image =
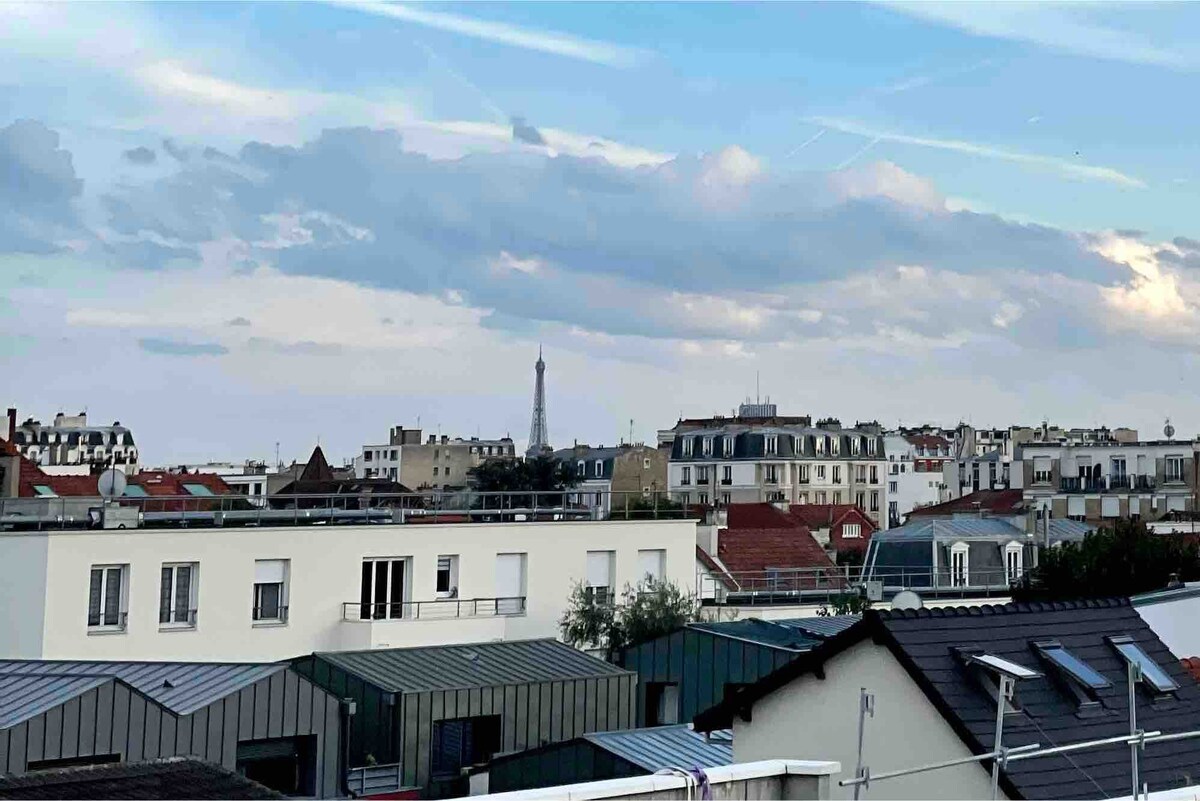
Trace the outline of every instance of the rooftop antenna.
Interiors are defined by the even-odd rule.
[[[760,370],[756,370],[756,404],[760,404]]]
[[[276,440],[275,447],[275,462],[277,466],[277,469],[282,466],[282,462],[280,460],[280,442]]]
[[[1163,432],[1168,440],[1172,440],[1174,436],[1175,432],[1175,427],[1171,423],[1169,416],[1165,421]]]
[[[629,438],[629,444],[633,445],[634,427],[634,419],[630,417]]]

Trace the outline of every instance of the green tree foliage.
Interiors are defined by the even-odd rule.
[[[536,500],[539,505],[548,506],[562,504],[562,496],[555,493],[574,486],[577,480],[574,472],[566,464],[546,455],[541,455],[523,460],[505,459],[490,459],[473,468],[469,472],[475,490],[484,493],[507,492],[511,493],[532,492],[538,493]],[[504,507],[523,507],[533,505],[534,495],[513,495],[502,501]],[[502,500],[490,497],[482,503],[486,506],[498,506]]]
[[[649,497],[624,497],[616,494],[612,500],[611,519],[669,519],[698,518],[702,515],[695,508],[686,510],[682,503],[672,500],[664,494]]]
[[[700,603],[694,594],[685,592],[671,581],[649,579],[637,589],[626,583],[619,603],[612,603],[610,598],[597,598],[581,583],[576,583],[568,599],[568,606],[559,622],[563,641],[580,648],[604,648],[609,659],[619,650],[669,633],[699,619]]]
[[[1026,601],[1059,600],[1102,597],[1123,597],[1164,588],[1173,577],[1186,581],[1200,578],[1200,554],[1195,543],[1191,543],[1176,535],[1152,534],[1143,523],[1120,520],[1110,527],[1088,534],[1081,542],[1064,544],[1040,551],[1038,567],[1027,574],[1013,592],[1014,600]]]
[[[847,592],[832,597],[828,605],[817,609],[817,615],[825,617],[852,614],[860,614],[870,608],[871,603],[863,594],[856,592]]]

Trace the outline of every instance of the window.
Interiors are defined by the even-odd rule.
[[[685,492],[679,494],[678,497],[681,504],[686,505],[690,504],[691,500],[690,493]]]
[[[797,474],[797,483],[804,484],[809,483],[810,468],[808,464],[801,464],[797,466],[796,476]]]
[[[709,500],[709,494],[706,492],[698,492],[698,498],[697,503],[703,505],[708,504]]]
[[[706,466],[697,466],[696,471],[696,484],[707,484],[709,480],[708,472],[709,468]]]
[[[39,497],[58,497],[57,493],[49,486],[40,484],[38,485],[34,485],[35,494]]]
[[[682,441],[682,455],[685,457],[691,457],[693,452],[693,437],[685,437]]]
[[[969,551],[967,543],[959,542],[952,545],[950,551],[950,570],[951,586],[956,587],[964,587],[969,585]]]
[[[840,453],[841,437],[837,436],[831,438],[831,450],[832,454],[837,455]]]
[[[364,453],[364,461],[369,462],[373,460],[373,452],[370,450],[366,450]]]
[[[733,451],[733,438],[729,436],[724,436],[722,439],[722,456],[728,457],[732,455]]]
[[[1072,679],[1088,690],[1104,689],[1112,686],[1111,682],[1096,670],[1061,646],[1057,641],[1049,642],[1035,642],[1034,647],[1041,656]]]
[[[588,551],[586,558],[586,592],[596,603],[605,604],[613,603],[615,599],[615,551]]]
[[[1023,546],[1017,541],[1007,543],[1004,550],[1004,557],[1008,582],[1013,583],[1020,580],[1023,574]]]
[[[459,557],[455,555],[442,555],[438,556],[435,590],[440,598],[457,597],[458,585],[458,569]]]
[[[182,563],[180,564],[164,564],[161,569],[159,622],[161,626],[195,627],[197,607],[196,602],[197,583],[196,579],[197,567],[196,563]]]
[[[870,483],[875,484],[879,483],[878,474],[878,465],[870,465]]]
[[[437,466],[432,467],[434,477],[439,475],[439,467]]]
[[[833,465],[832,468],[832,484],[841,484],[841,465]]]
[[[826,502],[826,491],[817,491],[814,498],[815,504],[820,505],[824,505]]]
[[[856,471],[857,477],[857,481],[861,483],[865,483],[867,479],[867,469],[866,465],[857,465],[857,469]]]
[[[401,618],[406,616],[405,602],[406,600],[407,560],[402,558],[378,558],[363,560],[361,571],[360,598],[360,620],[378,619]]]
[[[720,497],[722,505],[729,505],[731,501],[731,494],[727,492],[723,492]]]
[[[877,452],[877,440],[873,437],[867,439],[867,451],[868,455],[875,455]]]
[[[702,441],[702,456],[708,457],[712,455],[713,449],[713,441],[712,437],[705,437]]]
[[[826,477],[826,465],[816,465],[816,476],[819,481],[824,481]]]
[[[776,455],[778,447],[778,439],[777,435],[766,435],[764,439],[765,445],[765,455]]]
[[[1107,637],[1110,643],[1118,652],[1127,664],[1136,664],[1140,669],[1143,681],[1147,684],[1157,693],[1167,693],[1178,689],[1179,685],[1167,674],[1165,670],[1152,660],[1130,636],[1126,635]]]
[[[840,505],[842,503],[843,493],[839,490],[832,493],[832,503],[836,505]]]
[[[676,683],[653,682],[647,682],[646,690],[645,726],[673,725],[679,723],[679,687]]]
[[[888,484],[888,489],[889,493],[896,493],[898,490],[898,482],[890,481]]]
[[[688,465],[681,468],[681,476],[680,485],[691,485],[691,469]]]
[[[854,496],[855,501],[855,505],[861,509],[865,509],[865,492],[856,492]]]
[[[823,455],[828,449],[828,437],[822,436],[815,437],[815,450],[818,455]]]
[[[87,623],[90,630],[117,630],[122,631],[126,628],[127,608],[126,586],[129,569],[128,564],[92,566],[90,574],[89,602]]]
[[[848,523],[842,525],[842,539],[854,539],[861,538],[861,524],[857,523],[852,524]]]
[[[488,762],[501,747],[502,729],[500,714],[443,720],[433,722],[430,752],[430,770],[433,778],[443,780],[460,778],[464,768]]]
[[[1033,461],[1034,463],[1034,472],[1033,479],[1034,483],[1050,483],[1052,479],[1052,465],[1050,457],[1035,457]]]
[[[604,465],[602,460],[595,460],[593,466],[594,472],[594,476],[598,478],[603,476],[604,469]]]
[[[644,581],[652,579],[656,582],[662,581],[665,573],[665,561],[666,551],[661,549],[652,550],[638,550],[639,580]]]
[[[444,474],[448,479],[451,473],[451,467],[447,465],[444,469]]]
[[[870,511],[875,512],[879,511],[879,493],[876,489],[870,492]]]
[[[195,496],[213,496],[214,494],[210,488],[202,484],[190,483],[183,483],[183,489],[189,494]]]
[[[287,584],[288,560],[256,560],[253,599],[252,620],[256,622],[283,623],[287,621]]]
[[[527,553],[501,553],[496,555],[495,576],[495,587],[497,612],[507,614],[518,614],[524,611],[527,581]]]
[[[995,486],[997,478],[997,466],[996,462],[990,462],[988,466],[989,481],[988,488],[991,488]]]
[[[778,465],[772,464],[764,465],[764,479],[765,483],[772,484],[778,483]]]
[[[722,471],[722,484],[727,485],[732,484],[732,466],[723,466]]]
[[[850,438],[851,454],[854,455],[859,455],[861,451],[861,439],[857,437]]]
[[[128,484],[122,494],[126,497],[147,497],[148,495],[143,487],[139,485]],[[250,494],[258,494],[258,492],[253,492]]]
[[[1179,456],[1167,456],[1165,462],[1165,481],[1170,482],[1178,482],[1183,480],[1183,457]]]
[[[577,463],[577,476],[583,478],[586,474],[586,466],[584,460],[579,460]]]
[[[643,469],[646,470],[651,468],[651,460],[648,458],[643,458]]]

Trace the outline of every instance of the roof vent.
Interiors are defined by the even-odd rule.
[[[161,686],[162,689],[174,689],[177,687],[168,679],[164,679],[164,680]]]

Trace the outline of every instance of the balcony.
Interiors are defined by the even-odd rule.
[[[1065,477],[1060,480],[1060,490],[1063,492],[1103,492],[1108,488],[1103,478],[1098,479],[1078,477]]]
[[[462,599],[452,598],[410,602],[387,602],[377,603],[343,602],[343,621],[355,622],[368,621],[393,621],[448,620],[464,618],[493,617],[502,617],[526,614],[526,600],[525,596]]]
[[[725,486],[729,486],[733,484],[732,478],[722,478],[720,481],[721,485]]]
[[[764,478],[764,484],[775,485],[779,485],[779,479],[777,475],[769,475]]]
[[[1107,477],[1094,478],[1074,477],[1065,477],[1060,480],[1060,491],[1067,493],[1091,493],[1137,491],[1147,491],[1154,490],[1157,484],[1153,476],[1143,476],[1118,475]]]
[[[696,485],[709,485],[710,481],[709,477],[706,475],[699,475],[696,480]]]

